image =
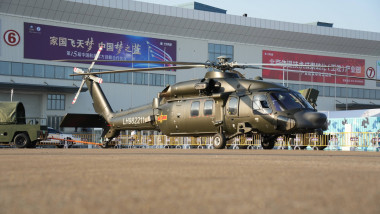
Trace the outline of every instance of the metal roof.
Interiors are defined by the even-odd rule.
[[[380,33],[341,29],[269,20],[225,14],[188,9],[129,0],[100,0],[96,1],[82,0],[1,0],[0,5],[0,13],[53,20],[77,24],[82,24],[160,34],[231,42],[311,50],[354,54],[376,56],[380,56]]]
[[[66,86],[46,85],[31,84],[21,83],[12,83],[0,82],[0,91],[4,90],[15,89],[20,91],[37,92],[51,92],[68,93],[72,94],[78,91],[78,87],[70,86]],[[84,87],[81,90],[81,92],[86,92],[88,89]]]

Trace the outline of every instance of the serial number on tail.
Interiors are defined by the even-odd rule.
[[[123,125],[136,124],[140,124],[144,123],[144,117],[125,117],[127,118],[123,118]]]

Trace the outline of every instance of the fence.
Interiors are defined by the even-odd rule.
[[[340,133],[328,133],[323,135],[309,134],[298,134],[290,138],[283,136],[278,137],[275,142],[275,149],[286,149],[301,150],[305,149],[314,150],[328,150],[359,151],[380,151],[380,132],[342,132]],[[171,137],[163,135],[120,135],[119,137],[114,139],[110,144],[111,147],[120,148],[167,148],[188,149],[192,148],[203,149],[212,149],[212,137]],[[262,149],[261,143],[263,138],[259,135],[247,136],[243,135],[232,139],[227,142],[227,148],[236,149]],[[99,143],[100,136],[93,134],[73,134],[74,137],[83,141]],[[78,143],[75,145],[83,145],[85,144]]]

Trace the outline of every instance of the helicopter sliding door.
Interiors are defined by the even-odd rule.
[[[192,100],[191,103],[190,108],[187,114],[188,118],[186,122],[186,126],[187,132],[191,133],[195,133],[201,135],[208,135],[216,133],[216,127],[214,126],[215,114],[215,103],[213,99],[198,99],[196,100]]]
[[[214,124],[215,116],[215,103],[213,99],[195,99],[193,100],[187,100],[178,102],[172,106],[171,118],[173,118],[170,128],[171,135],[187,136],[208,135],[212,135],[218,131]]]

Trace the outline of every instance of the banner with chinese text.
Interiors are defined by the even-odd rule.
[[[31,23],[24,23],[24,58],[47,60],[72,59],[93,59],[100,45],[104,47],[102,52],[98,59],[101,60],[129,60],[152,61],[176,61],[176,41],[136,36],[109,33],[92,31],[61,27]],[[155,67],[171,66],[173,65],[138,63],[125,63],[99,62],[96,64],[138,68]]]
[[[360,77],[365,77],[365,60],[363,59],[346,58],[326,56],[303,54],[263,50],[262,57],[262,63],[279,64],[290,64],[294,65],[284,68],[281,66],[273,66],[273,68],[284,69],[284,71],[265,69],[264,68],[262,74],[263,78],[287,80],[312,82],[346,84],[355,85],[365,85],[365,79],[349,78],[341,76],[335,76],[335,74],[340,75]],[[333,68],[309,67],[301,67],[296,65],[328,66],[333,66]],[[301,72],[296,72],[286,71],[287,68],[290,70],[296,70]]]

